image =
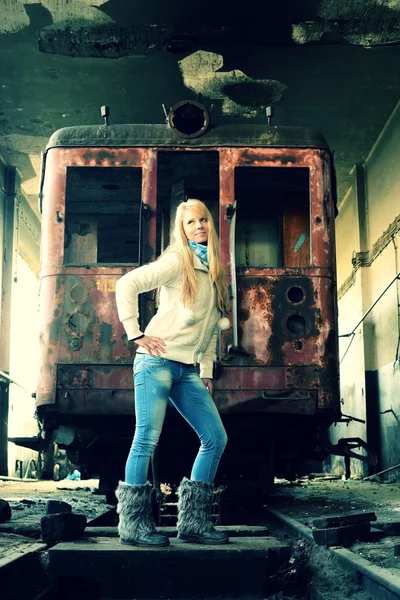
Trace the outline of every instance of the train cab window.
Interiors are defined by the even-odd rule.
[[[170,230],[174,223],[175,212],[178,204],[190,198],[196,198],[205,202],[212,215],[215,225],[218,231],[219,205],[219,153],[214,151],[166,151],[158,151],[157,165],[158,169],[157,178],[158,186],[157,193],[157,211],[159,217],[157,243],[157,254],[164,250],[170,240]]]
[[[64,264],[118,264],[122,263],[139,264],[139,228],[141,197],[141,186],[142,176],[140,168],[115,167],[67,167]]]
[[[260,268],[271,267],[305,267],[310,265],[310,207],[309,168],[267,167],[237,167],[235,171],[236,222],[235,241],[236,266]]]

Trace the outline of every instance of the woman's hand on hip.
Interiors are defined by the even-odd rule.
[[[165,352],[165,342],[158,337],[150,336],[144,336],[134,341],[138,346],[142,347],[147,351],[150,356],[156,355],[160,356],[161,354]]]
[[[212,379],[204,378],[202,380],[210,395],[212,395],[213,391],[213,383]]]

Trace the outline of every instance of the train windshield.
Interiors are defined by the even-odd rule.
[[[159,221],[157,248],[157,255],[169,244],[169,233],[174,220],[175,212],[178,204],[190,198],[196,198],[205,202],[212,215],[216,227],[218,230],[219,208],[219,153],[215,151],[166,151],[158,151],[157,190],[158,194],[157,201]]]
[[[306,267],[311,265],[310,219],[310,196],[309,169],[294,167],[246,167],[235,168],[235,197],[237,206],[235,239],[236,266],[257,268],[276,267]]]
[[[67,167],[64,264],[119,264],[124,263],[139,264],[139,245],[140,211],[142,199],[142,172],[140,168],[124,167]]]

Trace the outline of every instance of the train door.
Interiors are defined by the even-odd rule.
[[[219,229],[219,157],[218,152],[198,149],[186,150],[172,148],[157,151],[157,256],[161,253],[171,241],[170,234],[173,226],[177,206],[191,197],[204,201],[211,213],[217,230]],[[170,408],[167,413],[168,426],[163,428],[159,444],[158,461],[158,472],[161,479],[165,473],[172,481],[178,481],[186,474],[190,472],[193,461],[198,450],[198,437],[182,418],[175,409]]]
[[[305,168],[262,166],[240,166],[235,169],[234,184],[236,208],[235,220],[234,249],[230,249],[235,261],[236,283],[236,295],[238,344],[247,354],[247,364],[261,364],[278,367],[288,363],[280,349],[285,336],[283,329],[278,323],[274,313],[279,312],[278,305],[287,309],[290,301],[282,290],[278,296],[271,293],[277,278],[292,269],[310,267],[311,257],[309,169]],[[301,343],[304,331],[301,315],[290,324],[292,334],[298,333],[297,343]]]
[[[302,319],[293,318],[292,331],[286,332],[286,317],[293,305],[282,282],[290,271],[295,276],[311,265],[312,249],[310,195],[310,170],[302,159],[297,165],[294,149],[289,159],[285,150],[271,149],[257,150],[221,149],[221,253],[226,264],[232,292],[232,330],[222,336],[219,377],[216,383],[216,401],[220,409],[238,421],[231,437],[238,435],[249,449],[252,460],[241,466],[244,479],[259,483],[262,493],[269,494],[276,470],[275,452],[278,414],[298,410],[303,401],[303,397],[287,399],[292,391],[285,389],[286,367],[292,360],[282,350],[286,334],[300,343],[302,338]],[[292,302],[302,304],[301,286],[296,288]],[[245,412],[246,416],[246,431],[240,422],[240,416]],[[304,392],[304,403],[309,408],[309,393]]]

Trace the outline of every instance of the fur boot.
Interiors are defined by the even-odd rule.
[[[225,533],[215,529],[213,524],[211,515],[213,494],[213,485],[198,481],[194,481],[184,478],[181,483],[178,489],[178,520],[177,524],[178,532],[178,538],[186,542],[195,542],[205,544],[221,544],[226,543],[230,540]]]
[[[152,487],[150,483],[139,485],[131,485],[124,482],[120,482],[116,491],[116,496],[118,500],[117,511],[119,515],[119,522],[118,529],[121,543],[130,544],[140,546],[169,546],[169,540],[167,536],[157,533],[152,512],[151,499],[152,491]]]

